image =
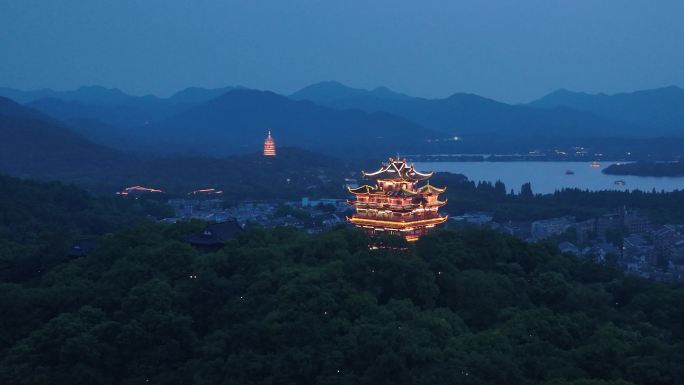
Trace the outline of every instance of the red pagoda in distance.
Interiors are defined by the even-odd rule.
[[[370,235],[391,234],[403,236],[409,242],[415,241],[436,226],[446,221],[448,216],[441,216],[438,212],[439,208],[447,202],[438,200],[438,195],[444,192],[446,188],[438,188],[430,185],[428,180],[433,173],[422,173],[415,170],[412,164],[408,165],[405,159],[401,160],[389,158],[389,163],[384,163],[380,169],[371,173],[362,172],[365,178],[375,180],[374,187],[367,184],[357,188],[347,188],[355,196],[355,200],[348,202],[356,209],[356,213],[346,219]]]
[[[271,131],[269,130],[266,138],[264,142],[263,155],[267,157],[277,156],[276,155],[276,151],[275,142],[272,137],[271,135]]]

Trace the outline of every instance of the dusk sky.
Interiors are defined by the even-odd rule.
[[[441,1],[355,0],[333,1],[120,0],[112,1],[78,0],[0,0],[0,86],[24,89],[51,88],[62,90],[93,84],[119,88],[135,95],[151,93],[164,96],[188,86],[215,87],[235,84],[287,94],[317,81],[336,80],[354,87],[371,88],[382,85],[414,96],[443,97],[456,92],[470,92],[508,102],[526,102],[559,88],[590,92],[616,92],[673,85],[684,86],[684,0],[495,0]]]

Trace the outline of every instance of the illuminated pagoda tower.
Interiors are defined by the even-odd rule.
[[[348,202],[356,209],[356,213],[347,220],[366,231],[368,235],[393,234],[402,236],[408,241],[415,241],[436,226],[446,221],[448,216],[441,216],[437,210],[447,202],[438,200],[438,195],[444,192],[446,188],[438,188],[430,185],[428,180],[433,173],[422,173],[416,170],[404,160],[390,158],[388,163],[384,163],[380,169],[371,173],[363,172],[364,177],[375,181],[374,187],[367,184],[357,188],[348,188],[350,192],[355,195],[355,200]]]
[[[276,156],[276,151],[275,142],[272,137],[271,135],[271,131],[269,129],[268,134],[264,142],[263,155],[269,157]]]

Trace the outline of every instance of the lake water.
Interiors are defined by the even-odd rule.
[[[602,173],[602,169],[617,162],[602,161],[599,168],[593,168],[590,162],[515,161],[509,162],[483,162],[415,162],[416,169],[420,171],[427,171],[460,173],[474,181],[487,181],[494,182],[501,179],[509,192],[513,188],[517,193],[523,183],[530,182],[534,193],[550,193],[563,188],[576,188],[594,190],[635,190],[650,191],[654,188],[658,191],[672,191],[677,189],[684,190],[684,177],[646,177],[622,175],[609,175]],[[624,186],[614,184],[618,179],[625,182]],[[566,175],[567,170],[573,171],[575,175]]]

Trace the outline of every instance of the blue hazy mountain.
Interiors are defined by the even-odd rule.
[[[135,96],[129,95],[117,89],[111,89],[98,86],[88,86],[69,91],[40,90],[36,91],[20,91],[6,88],[0,89],[0,95],[6,96],[44,113],[59,121],[82,120],[98,121],[105,125],[120,128],[132,128],[158,120],[177,112],[183,108],[167,100],[150,95],[146,96]]]
[[[0,88],[0,96],[4,96],[36,109],[60,121],[83,120],[98,121],[103,124],[119,128],[134,128],[160,120],[217,97],[236,87],[227,87],[212,89],[193,87],[182,90],[167,98],[161,98],[152,95],[142,96],[133,96],[116,89],[112,89],[99,86],[89,86],[67,91],[56,91],[48,89],[29,91],[24,91],[8,88]]]
[[[90,104],[138,104],[140,99],[145,100],[152,101],[159,98],[152,95],[139,97],[129,95],[118,89],[102,87],[103,86],[83,86],[75,90],[59,91],[47,89],[24,91],[11,88],[0,87],[0,96],[6,97],[23,104],[46,98],[53,98],[68,101],[75,101]]]
[[[52,120],[50,117],[35,110],[30,108],[25,107],[21,105],[13,100],[9,98],[0,96],[0,116],[7,117],[28,119],[51,122]]]
[[[137,131],[150,143],[156,143],[158,147],[169,150],[219,154],[254,151],[260,147],[268,129],[272,130],[278,145],[296,146],[329,152],[339,152],[354,149],[361,151],[376,147],[379,151],[386,150],[395,151],[418,146],[440,135],[425,129],[419,125],[403,118],[382,112],[343,111],[322,106],[306,101],[295,101],[272,92],[236,89],[210,101],[196,106],[186,111],[157,123],[141,128]]]
[[[327,81],[313,84],[302,89],[290,95],[290,98],[296,100],[307,100],[316,102],[322,104],[332,103],[339,100],[361,98],[376,98],[385,100],[405,100],[412,99],[412,97],[404,94],[395,92],[385,87],[379,87],[372,90],[368,90],[349,87],[336,81]]]
[[[675,86],[610,95],[604,94],[589,94],[561,89],[530,103],[532,107],[549,108],[566,107],[590,112],[609,119],[626,122],[648,128],[652,136],[684,136],[684,90]]]
[[[31,90],[27,91],[4,87],[0,87],[0,96],[10,99],[18,103],[22,104],[45,98],[50,98],[55,97],[56,91],[49,89]]]
[[[194,105],[205,102],[220,96],[234,89],[246,89],[243,87],[233,87],[229,86],[227,87],[215,88],[211,89],[196,87],[189,87],[177,92],[167,99],[171,102],[181,104]]]
[[[188,152],[200,154],[225,154],[258,150],[267,130],[272,129],[280,134],[279,139],[283,145],[302,146],[313,149],[339,151],[339,144],[363,149],[365,142],[382,144],[393,152],[407,148],[406,143],[412,148],[428,139],[444,135],[432,133],[405,119],[385,113],[366,113],[359,111],[340,111],[304,101],[294,101],[271,92],[253,91],[240,87],[228,87],[212,89],[193,87],[182,90],[168,98],[130,96],[118,90],[99,87],[83,87],[73,91],[57,92],[48,90],[28,92],[4,89],[5,94],[19,93],[26,105],[51,117],[94,142],[124,150],[145,151]],[[403,98],[387,90],[377,89],[374,94],[395,98]]]
[[[633,119],[618,119],[619,109],[607,109],[610,113],[590,109],[594,103],[592,95],[563,92],[553,94],[555,99],[563,99],[552,104],[550,96],[531,105],[511,105],[472,94],[458,93],[446,98],[428,99],[409,96],[381,87],[371,90],[352,88],[337,82],[323,82],[306,87],[287,98],[267,91],[254,91],[239,87],[209,88],[189,87],[167,98],[152,96],[131,96],[119,90],[100,87],[84,87],[71,91],[19,91],[0,88],[0,93],[19,93],[22,100],[29,100],[26,105],[42,112],[95,142],[124,150],[179,152],[221,155],[230,153],[254,151],[260,144],[267,129],[272,129],[280,143],[328,152],[341,152],[355,149],[361,153],[377,145],[376,151],[475,151],[494,151],[509,152],[576,144],[591,139],[640,138],[677,135],[678,114],[683,114],[678,97],[683,91],[675,87],[631,94],[629,98],[639,96],[639,102],[625,105],[637,116]],[[657,130],[645,124],[657,120],[668,122],[669,130]],[[457,145],[448,139],[455,136],[462,139]],[[647,108],[636,104],[650,106],[649,114],[638,112]],[[650,118],[636,119],[642,115]]]
[[[73,120],[87,120],[96,121],[120,129],[134,128],[166,117],[180,110],[164,103],[158,102],[147,102],[119,104],[97,104],[78,101],[53,98],[44,98],[27,103],[26,106],[42,112],[58,120],[66,122]]]
[[[11,95],[25,102],[26,105],[59,121],[73,130],[98,143],[126,150],[145,150],[131,139],[133,131],[148,124],[162,120],[186,110],[193,106],[210,100],[234,88],[230,87],[211,89],[192,87],[182,90],[167,98],[161,98],[154,96],[131,96],[117,89],[109,89],[97,86],[92,86],[70,91],[39,90],[35,91],[21,91],[5,88],[0,90],[0,94]]]
[[[116,151],[94,143],[86,139],[39,112],[20,105],[9,99],[0,96],[0,172],[14,175],[41,178],[47,177],[57,179],[64,177],[65,179],[76,174],[85,175],[108,169],[114,166],[122,159],[122,155]]]
[[[47,180],[59,180],[80,185],[91,190],[111,193],[124,186],[140,184],[148,184],[178,193],[209,186],[224,189],[231,198],[244,198],[243,194],[256,198],[289,198],[300,197],[305,188],[308,194],[331,196],[344,193],[340,188],[343,176],[348,170],[341,160],[304,150],[280,146],[276,163],[266,159],[259,153],[260,146],[255,146],[249,154],[218,158],[204,156],[158,157],[151,154],[139,155],[123,153],[95,143],[72,131],[50,117],[0,96],[0,173],[27,178]],[[326,184],[320,179],[320,175],[326,175]],[[236,187],[233,181],[241,181],[240,187]]]
[[[0,95],[11,99],[21,104],[31,103],[43,99],[54,99],[72,102],[77,102],[89,105],[129,105],[138,106],[142,104],[196,104],[204,102],[219,96],[233,89],[242,87],[228,87],[212,88],[190,87],[179,91],[167,98],[158,97],[154,95],[136,96],[130,95],[116,88],[108,88],[95,85],[93,86],[82,86],[75,90],[57,91],[50,89],[31,90],[27,91],[4,87],[0,87]]]
[[[370,91],[354,90],[337,83],[327,84],[311,86],[295,93],[292,97],[305,99],[315,103],[342,110],[355,109],[370,112],[382,111],[406,118],[432,130],[460,136],[492,134],[521,137],[529,136],[596,137],[637,136],[642,133],[642,129],[636,126],[610,120],[585,111],[579,111],[568,108],[543,109],[526,106],[511,105],[472,94],[458,93],[444,99],[429,99],[405,96],[401,97],[386,97]]]

